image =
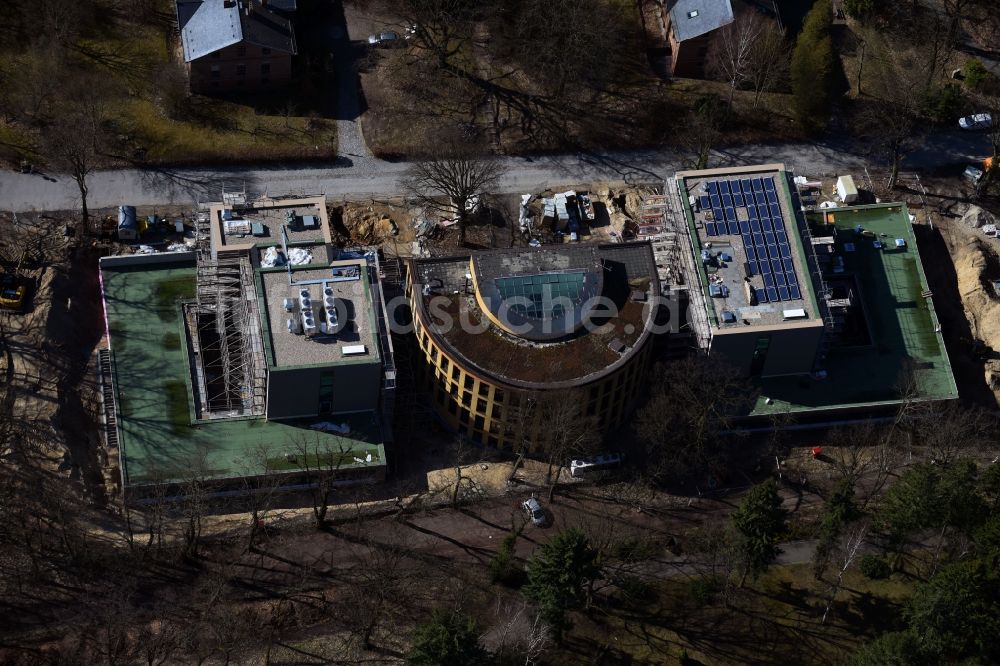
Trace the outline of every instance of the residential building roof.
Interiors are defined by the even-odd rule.
[[[185,62],[193,61],[232,45],[244,42],[261,47],[292,54],[296,52],[295,36],[291,22],[269,10],[260,0],[177,0],[178,23],[181,34]]]
[[[731,23],[735,18],[730,0],[677,0],[670,12],[670,21],[676,40],[680,42],[698,37]]]

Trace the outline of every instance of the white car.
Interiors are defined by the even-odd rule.
[[[960,128],[967,130],[990,129],[993,125],[992,117],[990,113],[978,113],[972,115],[960,118],[959,123]]]
[[[532,497],[522,503],[522,507],[529,517],[532,523],[537,526],[541,526],[545,524],[546,520],[546,516],[540,504],[536,498]]]
[[[399,43],[400,37],[396,32],[390,31],[369,35],[367,41],[370,46],[383,47],[391,47]]]
[[[589,471],[607,470],[620,466],[624,459],[623,454],[613,453],[606,453],[585,458],[571,460],[569,466],[571,474],[574,478],[583,476]]]

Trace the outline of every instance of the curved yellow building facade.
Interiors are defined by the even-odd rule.
[[[410,261],[407,287],[415,335],[422,354],[419,381],[441,421],[456,432],[483,446],[511,450],[526,444],[529,453],[541,450],[552,430],[544,405],[551,400],[569,400],[579,404],[579,416],[592,417],[603,432],[621,425],[635,403],[651,359],[655,295],[660,292],[651,248],[647,242],[630,244],[559,246],[534,249],[495,250],[459,257]],[[594,318],[594,296],[603,297],[618,314]],[[557,297],[538,296],[546,290],[557,293]],[[554,312],[556,321],[547,325]]]

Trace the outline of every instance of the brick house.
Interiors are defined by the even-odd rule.
[[[668,0],[664,5],[664,20],[670,48],[670,70],[672,76],[688,78],[699,78],[704,76],[707,51],[714,31],[734,21],[733,7],[730,0]]]
[[[184,58],[187,67],[191,92],[202,93],[266,90],[281,87],[290,81],[292,56],[296,54],[296,41],[293,27],[285,12],[275,11],[266,0],[177,0],[177,13]],[[278,6],[294,8],[294,4],[286,1]]]

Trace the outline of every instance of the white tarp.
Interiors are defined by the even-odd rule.
[[[311,429],[337,433],[342,434],[349,434],[351,431],[349,424],[345,423],[337,424],[330,422],[324,422],[326,421],[313,424],[309,426]]]
[[[272,246],[265,249],[261,258],[261,266],[267,268],[284,266],[290,263],[292,265],[300,265],[312,263],[312,253],[307,249],[294,247],[289,249],[287,259],[277,247]]]
[[[528,207],[529,203],[533,199],[533,195],[529,194],[524,194],[521,198],[521,205],[519,211],[519,227],[522,232],[528,231],[530,228],[530,211]]]

